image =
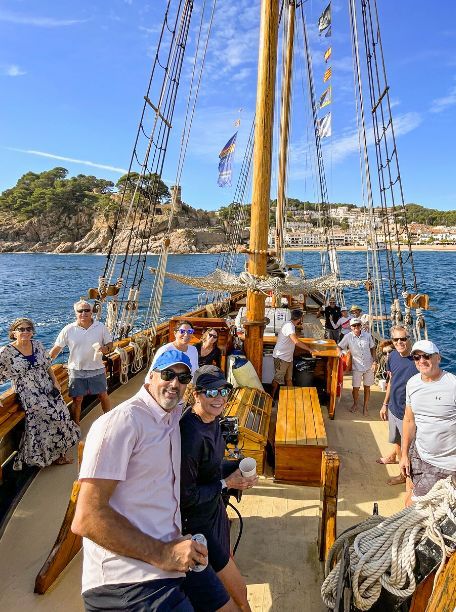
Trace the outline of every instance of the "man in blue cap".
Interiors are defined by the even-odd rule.
[[[181,412],[178,405],[191,378],[191,363],[186,353],[172,349],[159,356],[146,383],[135,395],[95,421],[88,434],[79,477],[81,485],[72,531],[84,537],[84,552],[82,590],[86,610],[127,610],[134,612],[149,610],[177,610],[185,612],[200,608],[198,594],[205,591],[212,595],[212,609],[235,610],[228,594],[210,566],[200,573],[202,585],[193,581],[184,592],[185,573],[199,565],[207,565],[207,547],[181,534],[180,495],[180,459],[181,455],[179,423]],[[193,584],[196,592],[190,592]]]

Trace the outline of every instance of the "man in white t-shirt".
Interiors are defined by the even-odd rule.
[[[49,353],[53,360],[66,345],[69,349],[68,366],[69,385],[68,392],[72,400],[72,419],[79,425],[83,397],[87,395],[96,395],[100,402],[103,412],[109,411],[111,406],[107,388],[106,374],[102,356],[111,353],[113,349],[112,335],[104,324],[93,318],[92,305],[84,300],[80,300],[73,305],[76,317],[76,321],[64,327],[59,334],[53,347]]]
[[[375,360],[375,344],[370,333],[362,330],[362,320],[353,317],[350,321],[351,332],[345,335],[338,345],[340,352],[349,349],[352,356],[352,391],[353,403],[349,411],[354,412],[358,411],[359,393],[362,381],[364,394],[363,401],[363,413],[365,416],[368,412],[368,404],[370,396],[370,387],[374,382],[375,371],[377,364]]]
[[[438,347],[430,340],[420,340],[413,345],[412,354],[418,373],[409,379],[406,386],[406,405],[403,423],[402,454],[400,462],[401,473],[407,478],[407,494],[406,505],[410,505],[415,497],[426,495],[438,480],[456,475],[456,376],[441,369],[440,365],[441,357]]]
[[[232,611],[238,610],[210,565],[200,572],[185,573],[199,565],[208,566],[207,547],[181,534],[180,493],[180,469],[181,447],[179,423],[181,414],[178,405],[191,378],[191,363],[186,353],[173,349],[162,354],[157,360],[148,380],[138,393],[95,421],[88,434],[79,477],[81,484],[72,530],[83,537],[84,554],[83,559],[82,590],[86,612],[105,610],[128,610],[132,612],[163,610],[191,611],[195,609]]]
[[[291,320],[285,323],[280,330],[278,335],[276,344],[273,353],[275,374],[272,384],[271,396],[274,398],[280,385],[286,384],[288,386],[292,386],[293,358],[296,345],[311,354],[311,348],[306,344],[298,339],[296,332],[296,326],[302,322],[302,311],[297,309],[291,311]]]

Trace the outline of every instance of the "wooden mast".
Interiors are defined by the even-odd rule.
[[[276,232],[275,245],[277,255],[283,263],[284,240],[284,218],[286,195],[286,177],[288,153],[288,145],[290,122],[291,92],[293,59],[294,34],[295,24],[295,0],[289,0],[288,7],[288,17],[286,43],[286,50],[284,62],[282,87],[281,108],[279,160],[278,187],[276,218]]]
[[[255,276],[266,276],[268,240],[272,150],[274,102],[274,93],[276,73],[278,29],[279,0],[261,0],[261,11],[256,113],[254,141],[250,246],[249,253],[248,271]],[[245,352],[260,377],[262,372],[265,294],[249,290],[247,294],[247,313],[245,346]]]

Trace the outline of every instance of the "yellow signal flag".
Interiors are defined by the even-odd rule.
[[[324,59],[326,63],[327,62],[331,56],[332,52],[332,47],[330,47],[325,51],[324,55]]]
[[[327,82],[330,79],[332,75],[332,70],[330,66],[324,73],[323,82]]]

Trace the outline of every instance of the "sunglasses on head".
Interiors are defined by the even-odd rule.
[[[193,329],[185,329],[181,328],[178,330],[181,335],[185,335],[186,334],[191,335],[195,332],[194,331]]]
[[[424,354],[416,354],[412,355],[413,360],[417,362],[423,359],[427,361],[429,361],[431,358],[433,354],[428,354],[422,353]]]
[[[210,398],[215,398],[219,395],[224,398],[228,396],[230,393],[231,389],[224,387],[226,388],[214,389],[202,389],[198,391],[200,393],[205,395],[205,397]]]
[[[27,327],[19,327],[14,331],[25,332],[32,332],[33,330],[33,328],[29,326]]]
[[[392,338],[392,341],[395,343],[400,341],[402,342],[406,342],[409,338],[409,336],[403,336],[405,337]]]
[[[75,311],[78,313],[90,313],[91,311],[91,309],[89,308],[85,308],[83,309],[79,309]]]
[[[191,381],[192,377],[191,373],[177,373],[171,369],[165,369],[160,371],[160,375],[162,380],[168,382],[173,380],[177,377],[179,383],[183,384],[187,384]]]

